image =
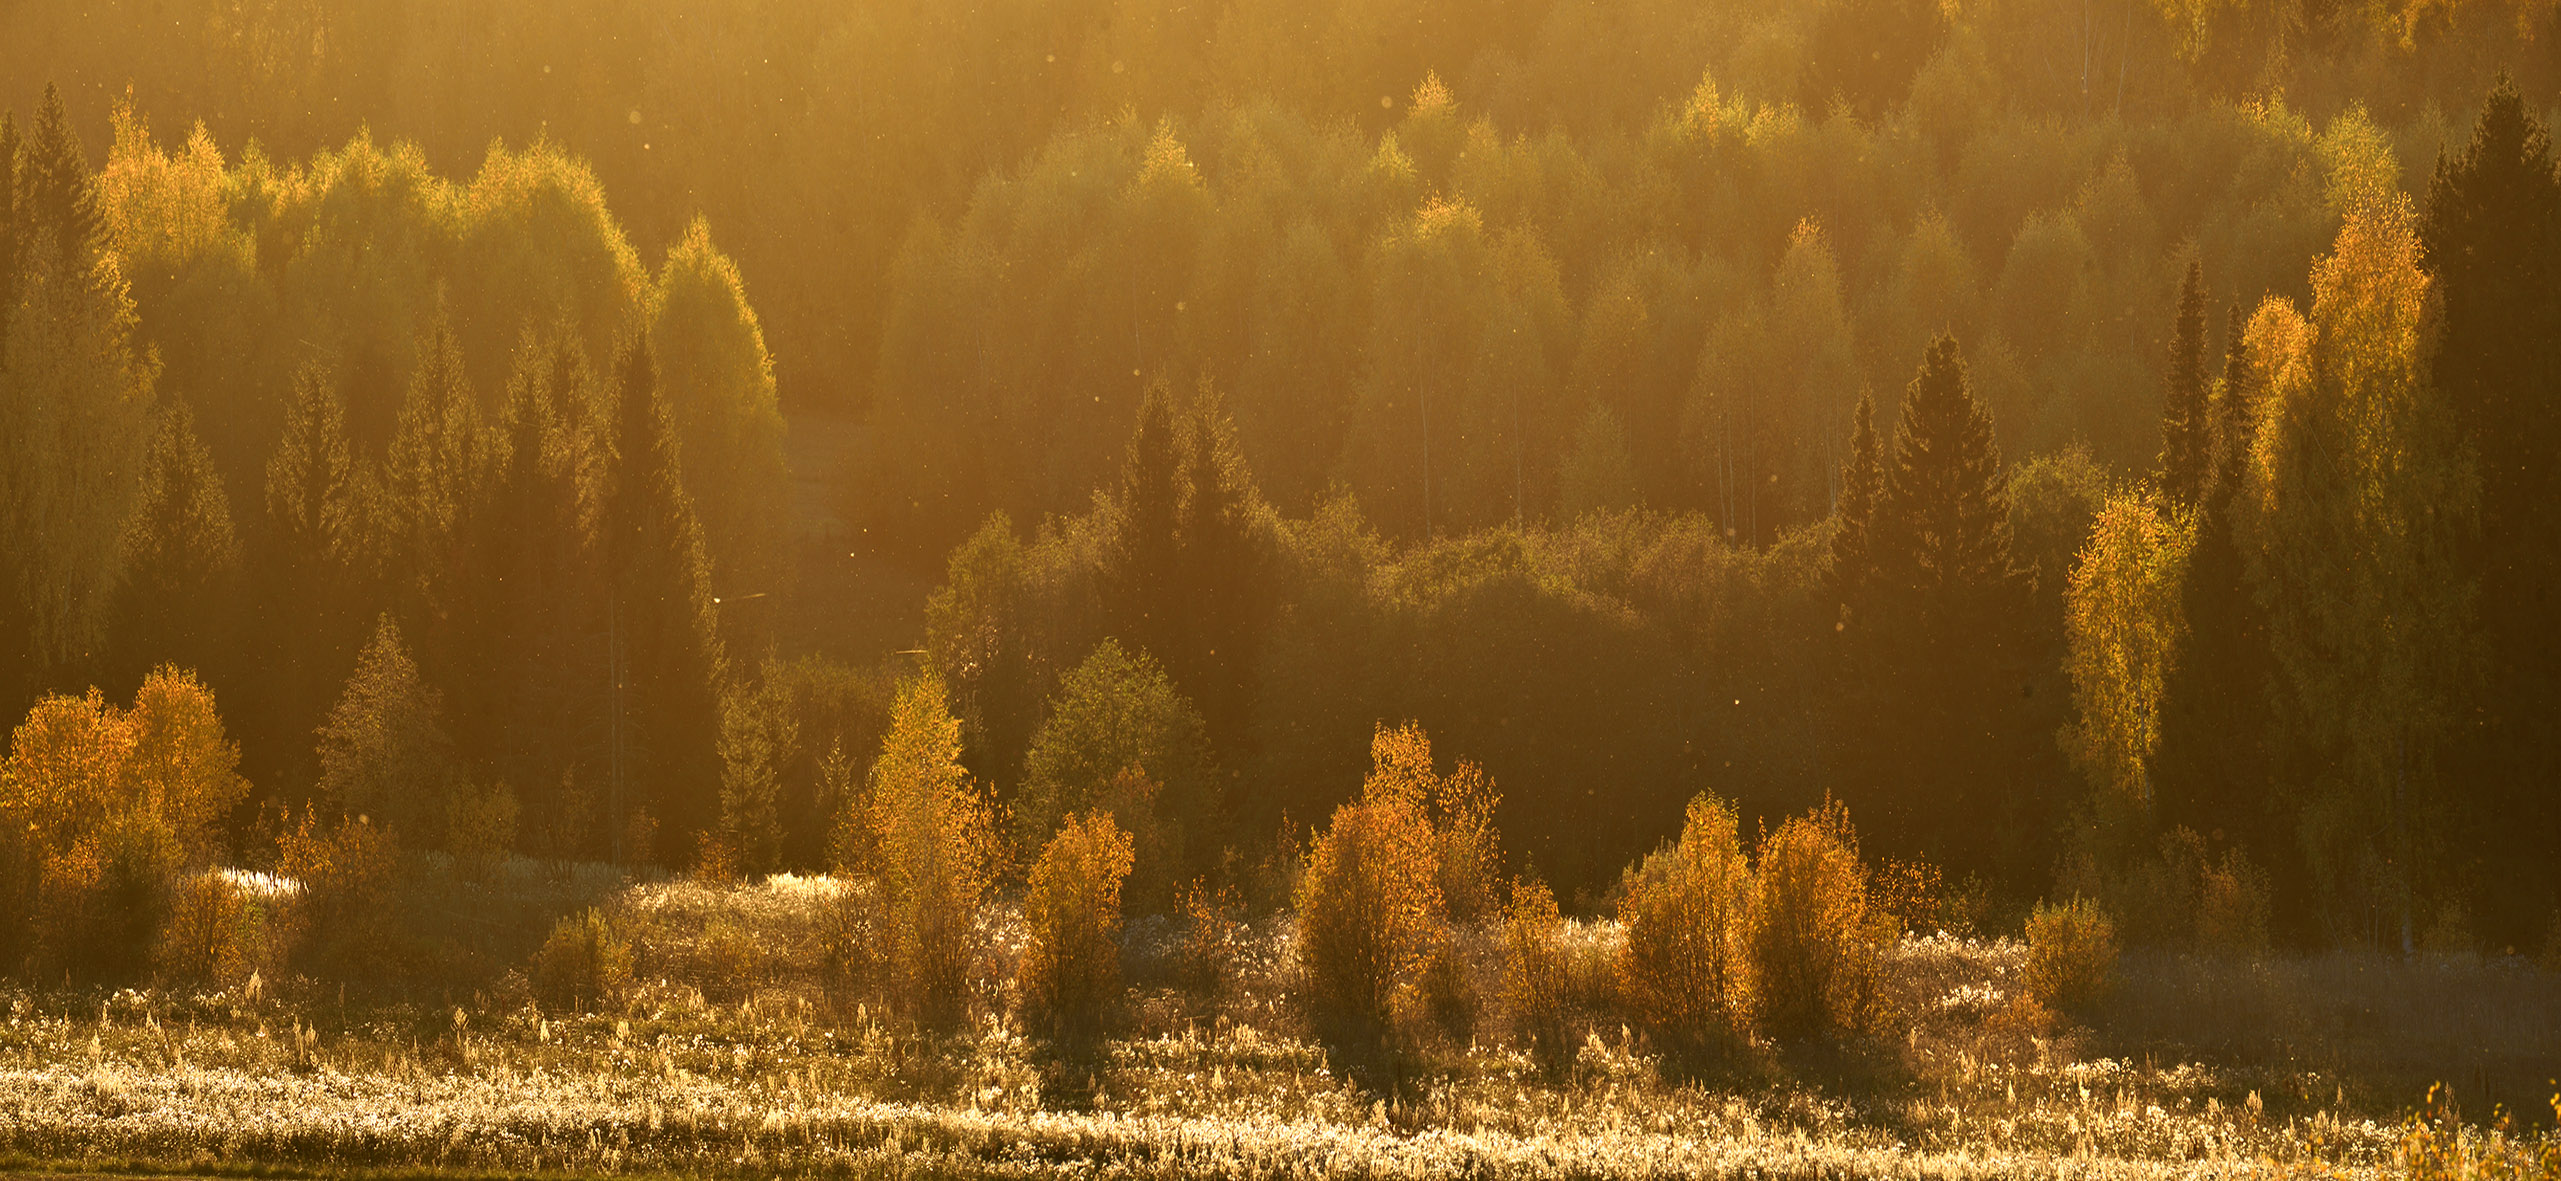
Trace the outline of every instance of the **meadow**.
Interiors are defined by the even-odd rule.
[[[1564,920],[1566,1021],[1582,1041],[1567,1063],[1546,1066],[1523,1049],[1502,1003],[1499,922],[1455,933],[1479,1005],[1463,1029],[1435,1028],[1388,1061],[1336,1066],[1294,1000],[1293,919],[1283,911],[1197,939],[1181,920],[1138,920],[1123,939],[1127,983],[1112,1036],[1090,1055],[1061,1056],[1019,1028],[1008,992],[1024,937],[1019,907],[999,902],[980,911],[971,1022],[938,1034],[893,1016],[864,948],[871,882],[781,875],[760,882],[628,881],[598,869],[515,861],[476,883],[429,863],[411,877],[409,905],[444,966],[362,994],[295,976],[212,989],[24,989],[0,993],[0,1163],[23,1169],[280,1175],[380,1173],[900,1176],[2065,1177],[2555,1175],[2561,1156],[2548,1116],[2521,1102],[2507,1129],[2485,1095],[2528,1096],[2561,1055],[2561,990],[2552,971],[2513,957],[2136,953],[2121,960],[2108,1008],[2084,1023],[2018,1004],[2028,949],[2019,939],[1907,934],[1884,957],[1881,1022],[1863,1036],[1805,1048],[1760,1041],[1706,1070],[1675,1068],[1616,1013],[1609,966],[1625,936],[1615,920]],[[630,940],[629,985],[591,1006],[546,1005],[533,953],[551,913],[590,903]]]

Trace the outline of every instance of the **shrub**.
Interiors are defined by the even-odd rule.
[[[1870,908],[1855,833],[1843,805],[1829,800],[1819,811],[1787,820],[1760,845],[1748,941],[1758,1015],[1768,1029],[1783,1036],[1825,1036],[1861,1028],[1874,1016],[1880,955],[1892,934]]]
[[[2239,848],[2228,849],[2219,863],[2201,866],[2195,917],[2195,941],[2201,949],[2229,954],[2256,954],[2267,947],[2271,892],[2266,876]]]
[[[86,981],[126,981],[141,977],[168,909],[171,891],[180,871],[181,855],[172,833],[150,816],[132,816],[82,840],[45,862],[37,886],[36,949],[43,966]]]
[[[874,764],[868,797],[874,862],[885,905],[890,954],[902,1002],[915,1017],[931,1027],[954,1027],[966,1020],[977,944],[975,920],[994,851],[990,816],[961,766],[959,724],[950,712],[941,680],[925,675],[902,686],[879,760]]]
[[[589,1011],[606,1007],[617,1001],[631,982],[633,951],[631,944],[598,909],[591,908],[559,918],[536,955],[532,981],[543,1004],[559,1011]]]
[[[1235,979],[1237,950],[1243,934],[1239,915],[1243,907],[1231,888],[1214,888],[1198,879],[1183,894],[1184,932],[1178,953],[1182,986],[1199,999],[1214,1001],[1223,997]]]
[[[247,979],[252,974],[275,975],[285,952],[279,897],[254,897],[229,876],[219,872],[205,872],[183,878],[173,892],[166,918],[153,949],[152,962],[156,977],[167,982],[222,986]]]
[[[2096,904],[2077,896],[2060,905],[2039,903],[2025,927],[2029,948],[2023,979],[2029,994],[2046,1007],[2080,1016],[2090,1013],[2112,993],[2118,952],[2114,924]]]
[[[1689,803],[1679,841],[1654,852],[1625,876],[1619,914],[1627,938],[1616,965],[1621,995],[1632,1016],[1666,1051],[1691,1060],[1737,1043],[1746,1031],[1749,997],[1745,951],[1751,880],[1739,843],[1738,820],[1729,805],[1702,794]]]
[[[1303,999],[1318,1036],[1338,1049],[1359,1053],[1381,1049],[1401,1017],[1412,1013],[1437,945],[1445,937],[1433,831],[1402,756],[1411,749],[1383,727],[1373,743],[1374,768],[1360,798],[1339,808],[1312,847],[1298,887],[1296,955],[1303,978]]]
[[[1380,727],[1373,739],[1373,767],[1366,790],[1398,797],[1429,817],[1434,874],[1449,917],[1467,922],[1496,912],[1502,860],[1499,835],[1492,818],[1501,797],[1476,763],[1461,760],[1448,775],[1437,774],[1430,739],[1418,725],[1410,722],[1395,728]]]
[[[1028,939],[1016,976],[1017,993],[1028,1028],[1064,1049],[1090,1047],[1099,1037],[1120,990],[1121,889],[1133,865],[1132,839],[1107,812],[1071,816],[1048,842],[1031,873],[1024,908]]]
[[[1570,985],[1568,953],[1561,938],[1562,918],[1550,889],[1544,882],[1515,880],[1505,916],[1505,961],[1503,999],[1515,1041],[1524,1046],[1550,1075],[1558,1073],[1573,1060],[1574,1047],[1565,1027],[1565,1000]]]
[[[291,943],[311,974],[355,980],[378,978],[395,970],[402,930],[394,899],[399,850],[390,833],[363,817],[346,820],[327,830],[318,825],[316,810],[309,810],[295,829],[279,839],[278,873],[302,886],[298,928]]]
[[[447,803],[446,848],[453,857],[456,869],[474,881],[489,881],[506,861],[513,848],[521,811],[514,792],[503,784],[484,789],[459,784]]]

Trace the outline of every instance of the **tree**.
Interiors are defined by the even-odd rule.
[[[293,604],[295,609],[259,612],[254,643],[267,701],[253,703],[249,717],[250,751],[269,751],[260,766],[294,782],[311,782],[308,737],[328,708],[366,635],[366,600],[372,598],[365,547],[373,475],[352,454],[337,384],[329,372],[312,365],[296,372],[288,398],[284,428],[266,465],[262,521],[252,538],[252,597],[261,604]]]
[[[787,689],[770,678],[759,686],[732,684],[722,696],[719,734],[720,780],[720,841],[735,870],[755,878],[779,869],[782,834],[778,805],[783,772],[799,754],[799,727]]]
[[[2163,489],[2173,506],[2190,509],[2197,503],[2212,477],[2214,428],[2205,363],[2204,320],[2205,313],[2201,265],[2191,261],[2183,280],[2169,358],[2162,423],[2163,445],[2160,459]]]
[[[1110,810],[1138,843],[1142,871],[1137,893],[1148,903],[1166,902],[1182,879],[1184,841],[1218,813],[1218,784],[1211,772],[1204,722],[1146,653],[1132,654],[1108,638],[1064,678],[1027,756],[1024,781],[1014,807],[1018,848],[1041,848],[1070,814]],[[1141,785],[1147,798],[1132,798],[1123,788]]]
[[[2027,658],[2028,578],[2013,562],[2006,482],[1987,411],[1973,398],[1956,340],[1943,334],[1931,347],[1903,399],[1897,436],[1873,535],[1876,610],[1853,634],[1853,675],[1868,682],[1852,699],[1872,702],[1883,712],[1863,732],[1860,771],[1897,829],[1952,865],[2020,871],[2030,864],[2042,823],[2022,755],[2027,742],[2018,687]]]
[[[479,504],[485,455],[478,399],[469,386],[460,350],[450,330],[439,320],[421,343],[419,365],[413,372],[384,463],[384,519],[378,523],[381,562],[413,631],[420,634],[434,664],[457,647],[463,596],[472,579],[469,515]]]
[[[598,539],[607,583],[608,679],[600,688],[608,698],[608,823],[618,835],[642,809],[680,841],[704,833],[717,821],[717,686],[723,663],[701,534],[682,480],[671,423],[658,392],[650,346],[644,336],[626,347],[617,363],[607,420],[612,440],[598,497]],[[659,849],[617,849],[617,858],[684,855],[685,845],[669,844]]]
[[[2123,493],[2109,498],[2072,573],[2067,605],[2068,666],[2078,715],[2061,736],[2066,750],[2089,781],[2102,838],[2124,847],[2150,835],[2154,818],[2155,774],[2166,688],[2181,657],[2187,631],[2182,600],[2194,538],[2192,517],[2148,493]]]
[[[1849,462],[1843,473],[1828,570],[1829,586],[1844,621],[1865,611],[1877,581],[1875,540],[1878,513],[1885,489],[1879,442],[1875,428],[1873,394],[1863,391],[1855,409]]]
[[[891,954],[908,1008],[927,1025],[949,1028],[967,1017],[969,976],[976,952],[973,925],[990,866],[993,845],[989,814],[961,764],[960,728],[938,679],[920,675],[901,686],[882,751],[870,774],[868,840],[871,856],[889,913]]]
[[[125,534],[121,584],[114,613],[113,641],[133,675],[164,662],[200,668],[213,664],[230,619],[241,559],[226,495],[210,455],[193,430],[193,413],[184,401],[172,401],[163,408],[144,471],[142,496]]]
[[[2432,376],[2479,458],[2480,532],[2472,563],[2480,570],[2480,615],[2489,675],[2474,724],[2454,751],[2490,858],[2484,873],[2504,883],[2539,880],[2539,888],[2491,890],[2492,919],[2520,942],[2561,897],[2548,850],[2561,845],[2561,806],[2543,786],[2561,776],[2561,741],[2548,721],[2561,709],[2561,631],[2551,622],[2561,610],[2561,542],[2548,518],[2561,484],[2552,470],[2561,447],[2561,240],[2561,190],[2547,134],[2510,81],[2502,79],[2488,95],[2469,143],[2460,155],[2439,159],[2419,233],[2426,264],[2442,300],[2442,333],[2433,356]]]
[[[428,848],[443,847],[449,801],[459,787],[462,772],[453,744],[442,723],[443,695],[427,683],[409,654],[397,625],[387,614],[380,619],[340,699],[319,730],[319,791],[336,812],[349,817],[363,816],[407,845]]]
[[[1023,1012],[1034,1029],[1047,1036],[1060,1051],[1073,1056],[1091,1049],[1120,993],[1121,886],[1133,867],[1134,843],[1107,811],[1069,817],[1056,835],[1047,841],[1031,873],[1023,909],[1027,939],[1016,980]]]
[[[648,310],[650,331],[665,394],[680,440],[686,485],[701,518],[716,591],[723,596],[781,593],[786,567],[784,515],[774,510],[791,495],[783,450],[784,424],[760,319],[747,301],[738,267],[713,244],[707,222],[697,217],[669,251]]]
[[[2253,349],[2272,372],[2242,513],[2243,544],[2275,657],[2278,719],[2291,753],[2281,778],[2299,785],[2298,834],[2333,934],[2411,943],[2420,893],[2443,888],[2434,757],[2458,724],[2477,656],[2472,626],[2476,581],[2463,560],[2478,530],[2479,478],[2459,420],[2429,377],[2426,351],[2432,294],[2410,205],[2398,196],[2351,213],[2332,253],[2315,263],[2308,320],[2281,301],[2263,306],[2250,328]]]
[[[6,691],[14,699],[31,674],[65,673],[96,660],[123,554],[123,538],[140,483],[135,477],[150,443],[156,362],[136,341],[137,315],[115,255],[100,252],[91,178],[57,92],[50,88],[32,133],[17,154],[8,246],[6,337],[0,340],[0,571],[0,643],[13,659]]]

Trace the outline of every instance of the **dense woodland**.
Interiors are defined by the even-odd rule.
[[[1594,911],[1706,791],[1760,820],[1846,803],[1870,849],[1944,885],[1937,923],[2011,924],[2039,896],[2101,898],[2137,938],[2178,938],[2202,891],[2257,899],[2278,939],[2304,945],[2527,947],[2561,935],[2561,531],[2540,520],[2561,445],[2561,187],[2547,134],[2561,76],[2555,8],[2528,0],[2133,0],[2105,9],[1999,0],[1342,2],[392,3],[255,0],[226,4],[12,5],[0,20],[0,479],[0,704],[9,716],[4,955],[43,943],[49,899],[148,879],[151,865],[304,865],[316,843],[756,873],[865,864],[881,800],[923,782],[963,792],[1020,869],[1075,814],[1108,805],[1135,839],[1132,905],[1165,909],[1195,881],[1277,903],[1311,829],[1360,791],[1376,732],[1409,719],[1488,777],[1515,871]],[[936,588],[865,648],[845,580]]]

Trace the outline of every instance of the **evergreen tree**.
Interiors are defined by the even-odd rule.
[[[486,492],[472,523],[475,575],[465,587],[473,604],[466,623],[481,689],[457,705],[457,727],[493,764],[499,779],[518,786],[532,831],[548,853],[560,856],[600,856],[607,848],[587,801],[562,786],[597,786],[598,760],[586,756],[604,745],[606,712],[592,686],[604,679],[606,628],[602,583],[588,558],[593,551],[582,525],[579,480],[584,453],[578,419],[589,399],[590,379],[582,348],[565,336],[522,352],[492,444]]]
[[[1957,342],[1944,334],[1930,348],[1903,399],[1896,441],[1873,534],[1876,608],[1855,639],[1882,710],[1860,740],[1870,748],[1864,774],[1902,831],[1952,868],[2024,873],[2039,862],[2035,846],[2050,820],[2030,784],[2031,727],[2021,710],[2028,651],[2028,575],[2013,563],[2006,486],[1988,412],[1973,398]]]
[[[426,650],[439,654],[452,651],[458,596],[467,578],[468,512],[477,504],[482,450],[478,401],[468,384],[459,350],[451,331],[439,321],[423,343],[384,462],[384,519],[379,523],[382,564]]]
[[[608,826],[618,835],[644,814],[665,834],[657,849],[620,848],[622,858],[680,858],[693,852],[686,842],[706,832],[717,819],[717,687],[723,663],[701,534],[683,485],[669,416],[656,387],[654,364],[645,335],[626,347],[617,363],[608,421],[612,442],[598,499],[599,537],[607,583],[607,736]]]
[[[11,317],[15,309],[20,282],[23,245],[26,235],[26,210],[21,191],[23,144],[13,112],[0,112],[0,369],[7,368],[7,344]]]
[[[1831,543],[1830,590],[1845,622],[1864,613],[1876,579],[1875,532],[1884,479],[1872,394],[1863,390],[1855,409],[1850,461],[1842,477],[1836,524]]]
[[[369,589],[364,553],[369,474],[358,465],[348,436],[343,403],[331,373],[312,365],[296,372],[287,400],[283,431],[266,466],[263,521],[253,538],[253,646],[263,692],[254,695],[244,716],[245,749],[254,761],[253,783],[311,783],[307,738],[327,707],[364,637]]]
[[[1122,468],[1111,576],[1114,623],[1136,648],[1161,660],[1180,649],[1185,639],[1180,597],[1182,554],[1183,468],[1170,391],[1160,383],[1149,388]]]
[[[209,453],[194,431],[192,411],[184,401],[172,400],[162,410],[143,474],[141,500],[125,534],[123,570],[110,632],[120,657],[118,673],[138,680],[146,670],[164,664],[201,670],[214,668],[224,655],[221,630],[229,626],[241,556],[227,498]]]
[[[25,157],[18,176],[29,245],[51,244],[56,265],[83,276],[99,244],[102,222],[97,207],[93,179],[57,87],[48,82],[44,100],[25,145]]]
[[[2195,506],[2212,476],[2214,427],[2205,367],[2204,310],[2201,264],[2191,261],[2183,280],[2169,358],[2162,423],[2163,447],[2161,455],[2162,485],[2173,506],[2184,509]]]
[[[2561,844],[2561,798],[2548,785],[2561,780],[2561,735],[2550,722],[2561,710],[2561,537],[2549,519],[2561,487],[2554,460],[2561,455],[2561,190],[2547,133],[2511,83],[2503,78],[2487,98],[2466,150],[2438,162],[2420,235],[2442,299],[2442,332],[2432,374],[2478,455],[2480,476],[2479,611],[2489,657],[2483,707],[2454,750],[2488,856],[2483,871],[2503,887],[2485,892],[2495,913],[2486,916],[2506,937],[2522,942],[2561,899],[2561,875],[2549,853]]]
[[[1237,753],[1249,733],[1267,601],[1266,567],[1253,523],[1260,501],[1234,440],[1233,429],[1214,392],[1204,386],[1189,409],[1180,537],[1180,599],[1190,616],[1184,629],[1187,643],[1170,655],[1177,661],[1176,674],[1198,703],[1219,748]]]
[[[364,816],[412,847],[441,848],[446,834],[447,808],[462,779],[457,753],[442,721],[442,695],[424,680],[391,616],[382,615],[339,699],[318,731],[319,796],[346,817]]]

